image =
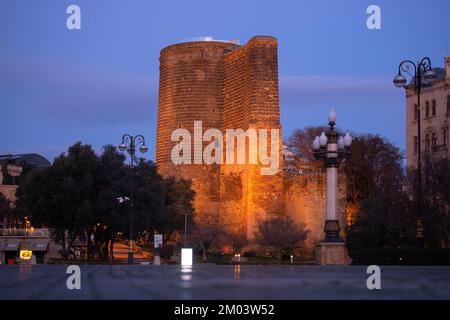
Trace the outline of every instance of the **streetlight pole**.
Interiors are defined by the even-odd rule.
[[[326,217],[324,229],[325,235],[324,243],[343,242],[339,237],[339,230],[340,232],[337,198],[337,169],[342,161],[349,156],[352,138],[348,131],[344,137],[338,135],[334,128],[336,123],[336,115],[333,109],[332,109],[328,116],[329,124],[329,129],[327,133],[322,132],[321,137],[317,136],[313,142],[312,148],[313,148],[315,158],[324,161],[326,169],[327,188],[326,189]]]
[[[436,72],[432,69],[430,58],[425,57],[417,64],[410,60],[405,60],[399,63],[398,73],[393,82],[396,87],[403,88],[407,88],[406,79],[401,72],[405,72],[411,76],[414,81],[413,86],[417,94],[417,110],[414,109],[413,117],[417,116],[417,146],[416,144],[417,152],[417,217],[416,240],[417,244],[420,248],[424,248],[424,239],[422,221],[422,175],[421,134],[421,99],[420,97],[422,88],[432,85],[429,81],[436,77]],[[414,75],[408,72],[411,65],[414,70]]]
[[[122,137],[122,141],[118,148],[123,152],[126,150],[130,156],[130,166],[132,170],[132,177],[134,178],[134,174],[133,167],[137,163],[136,156],[136,147],[140,145],[139,150],[141,153],[145,153],[149,150],[145,143],[145,139],[143,135],[132,136],[128,134],[124,134]],[[130,220],[129,241],[128,264],[132,264],[134,262],[133,243],[133,208],[134,204],[133,195],[134,179],[131,184],[130,196],[131,200]]]
[[[186,249],[187,245],[187,218],[190,213],[191,212],[187,210],[183,210],[182,213],[185,217],[185,222],[184,239],[184,246]]]

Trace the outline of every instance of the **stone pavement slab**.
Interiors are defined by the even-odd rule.
[[[132,265],[81,265],[81,290],[67,290],[66,281],[69,276],[66,272],[67,265],[0,266],[0,299],[234,299],[238,300],[245,299],[450,299],[450,267],[417,267],[381,266],[381,290],[368,290],[366,284],[368,276],[365,266],[257,266],[243,265],[239,266],[200,264],[188,269],[173,265]]]

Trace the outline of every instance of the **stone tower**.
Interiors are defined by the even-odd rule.
[[[201,224],[212,223],[219,223],[231,231],[245,233],[249,239],[253,237],[257,221],[283,212],[283,195],[281,137],[281,127],[279,118],[278,65],[276,38],[258,35],[242,46],[230,42],[216,41],[201,41],[182,43],[169,46],[161,50],[156,155],[156,161],[163,176],[175,176],[191,179],[196,195],[194,206],[196,211],[196,221]],[[194,133],[194,121],[202,121],[203,132],[210,128],[216,128],[224,132],[228,129],[278,129],[279,133],[279,157],[280,171],[274,175],[261,175],[261,164],[213,164],[195,163],[195,156],[199,151],[192,140],[192,164],[174,164],[171,159],[171,152],[176,143],[171,140],[171,133],[180,127]],[[209,144],[205,142],[202,149]]]

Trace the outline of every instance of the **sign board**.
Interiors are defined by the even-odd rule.
[[[186,267],[192,266],[193,262],[193,252],[192,248],[182,248],[181,251],[181,265],[184,266],[188,266]]]
[[[14,177],[20,176],[22,172],[23,169],[22,166],[15,165],[11,164],[8,164],[7,167],[8,174],[9,174]]]
[[[28,250],[21,250],[20,253],[20,259],[25,260],[30,260],[32,257],[32,251]]]
[[[155,234],[154,237],[154,248],[157,248],[162,247],[163,243],[163,235],[161,234]]]

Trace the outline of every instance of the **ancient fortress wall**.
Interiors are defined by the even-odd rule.
[[[240,47],[237,44],[209,41],[183,43],[169,46],[161,51],[160,60],[160,72],[158,106],[157,140],[156,161],[161,164],[171,163],[170,156],[173,145],[170,139],[172,131],[178,128],[185,128],[192,132],[194,120],[203,120],[203,130],[210,128],[220,128],[223,109],[223,92],[224,70],[223,58],[225,54]]]
[[[219,165],[194,164],[195,151],[192,140],[192,165],[174,165],[171,159],[171,151],[176,142],[171,142],[171,133],[178,128],[184,128],[193,134],[194,130],[194,121],[201,120],[203,125],[203,131],[209,128],[220,128],[223,109],[223,92],[224,70],[223,58],[225,54],[240,47],[236,44],[224,42],[208,41],[198,41],[172,45],[162,50],[160,56],[160,70],[157,131],[156,160],[161,174],[165,176],[176,176],[191,179],[193,183],[193,187],[197,194],[195,201],[195,206],[197,219],[203,222],[218,219],[219,175]]]
[[[196,220],[199,224],[218,223],[230,232],[244,234],[250,239],[254,237],[258,221],[271,217],[288,213],[298,222],[306,222],[311,231],[309,246],[323,237],[323,227],[325,215],[325,183],[321,176],[299,177],[287,180],[283,178],[282,141],[279,106],[277,39],[266,36],[258,36],[251,38],[247,44],[240,46],[230,42],[204,41],[182,43],[169,46],[161,51],[156,154],[156,159],[161,175],[182,177],[192,180],[196,196],[194,205],[196,213]],[[216,128],[222,131],[224,138],[226,129],[268,129],[270,138],[270,129],[279,129],[279,170],[277,175],[261,175],[261,164],[194,164],[195,148],[192,140],[192,164],[175,165],[171,159],[171,152],[176,143],[171,141],[171,133],[178,128],[187,129],[193,136],[194,130],[193,125],[196,120],[202,120],[203,132],[209,128]],[[258,152],[259,150],[249,150],[247,142],[247,160],[249,152]],[[269,154],[273,151],[268,140]],[[222,146],[227,147],[225,138]],[[202,142],[204,147],[210,142]]]
[[[277,49],[277,40],[271,37],[263,36],[254,37],[244,46],[230,53],[225,56],[225,67],[223,129],[232,128],[241,128],[245,130],[249,128],[258,129],[279,129],[279,150],[281,151],[282,135],[279,117],[278,64]],[[283,213],[282,188],[282,156],[280,151],[278,159],[280,172],[275,175],[261,175],[261,164],[225,165],[221,167],[221,220],[223,224],[238,220],[238,224],[231,223],[231,229],[235,232],[245,232],[248,238],[253,238],[259,220],[263,220]],[[241,190],[240,198],[230,190],[230,184],[234,187],[238,186]],[[258,146],[253,152],[259,152]],[[269,138],[268,147],[272,143]]]
[[[326,201],[326,172],[308,173],[296,176],[285,177],[284,182],[284,198],[286,213],[298,224],[305,224],[307,228],[310,232],[306,241],[305,246],[309,249],[314,248],[314,246],[324,238],[324,232]],[[343,229],[346,223],[346,181],[344,175],[338,173],[338,209],[341,228]]]

